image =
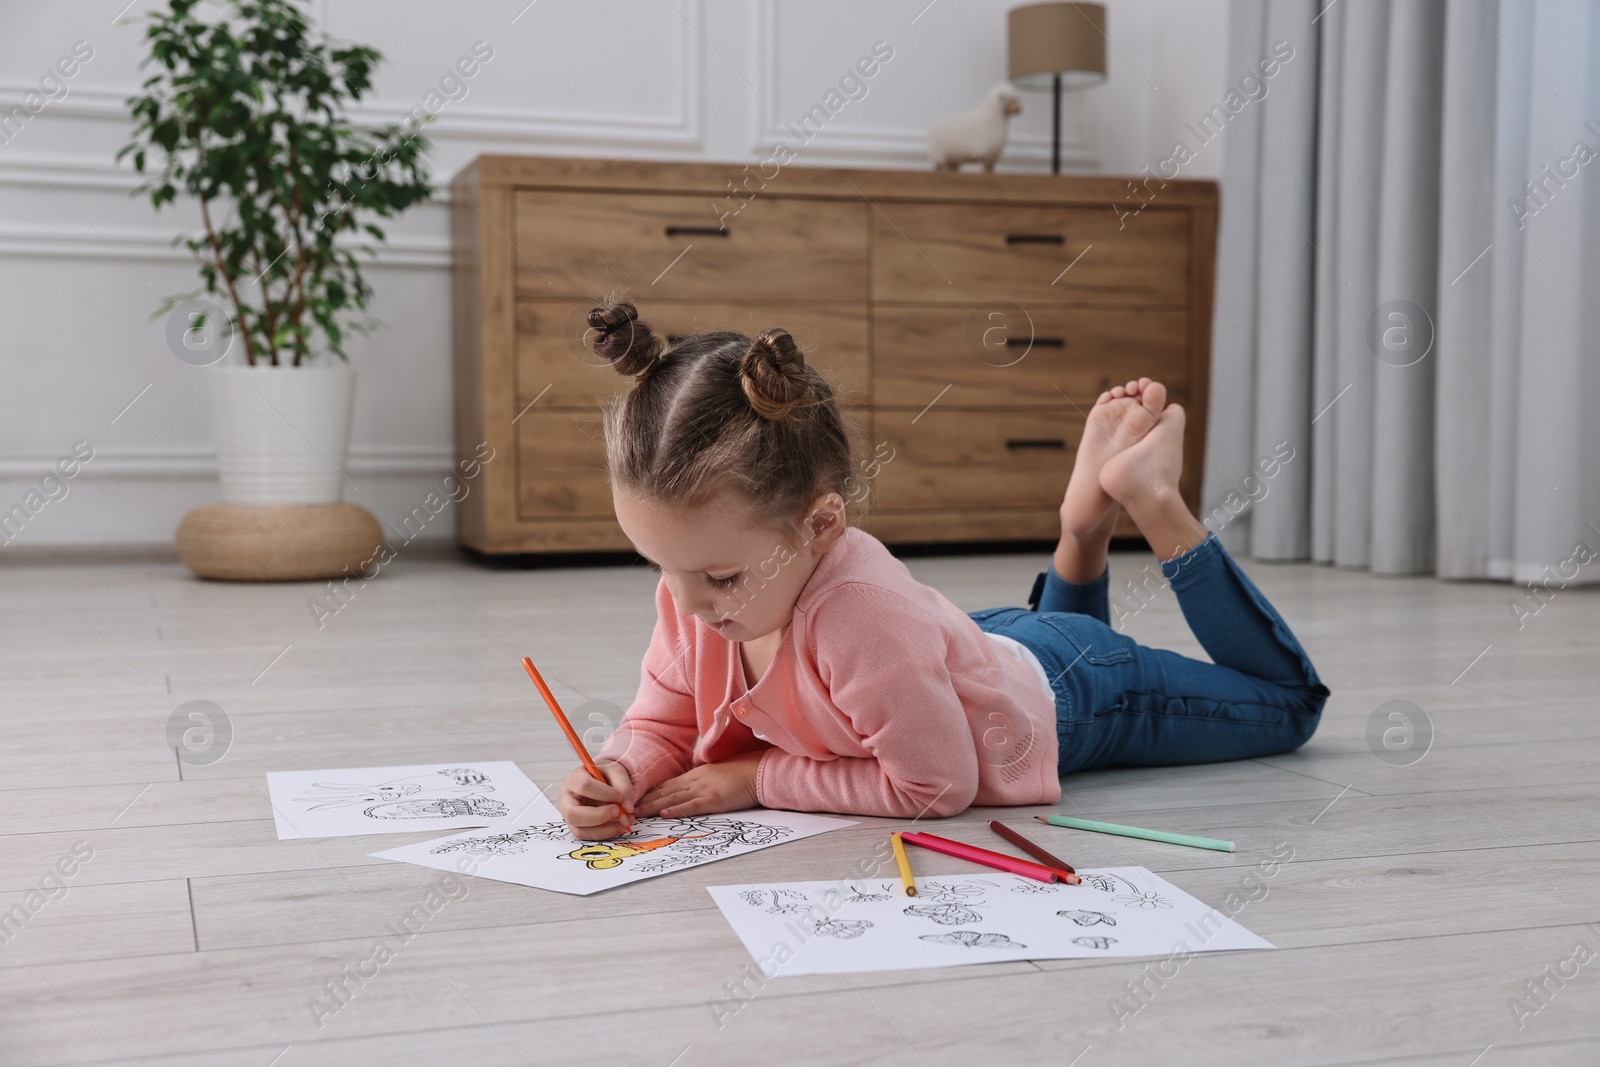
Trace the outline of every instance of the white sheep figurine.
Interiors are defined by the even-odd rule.
[[[981,163],[985,172],[992,173],[1006,142],[1009,118],[1021,112],[1020,97],[1010,84],[1002,82],[994,86],[979,106],[942,117],[932,124],[929,131],[930,157],[936,171],[957,171],[963,163],[974,162]]]

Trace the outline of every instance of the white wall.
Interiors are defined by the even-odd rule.
[[[480,152],[729,161],[765,159],[777,125],[810,109],[875,40],[889,41],[895,57],[798,157],[797,165],[925,167],[924,129],[937,116],[972,103],[1004,75],[1005,0],[650,0],[607,2],[500,0],[445,4],[415,0],[320,0],[310,7],[330,34],[376,46],[386,57],[368,113],[377,120],[397,120],[478,40],[488,41],[495,57],[429,128],[438,186]],[[152,313],[163,297],[196,288],[194,266],[169,240],[196,220],[187,205],[157,214],[129,194],[137,179],[112,159],[129,134],[123,102],[141,79],[142,31],[136,19],[154,0],[136,0],[115,24],[126,0],[57,4],[0,0],[0,112],[7,113],[78,40],[95,53],[56,99],[0,147],[0,511],[11,507],[80,439],[96,452],[63,499],[47,504],[9,546],[166,542],[185,510],[218,496],[203,372],[174,358]],[[443,195],[392,225],[390,245],[369,272],[377,294],[371,310],[386,326],[351,349],[360,377],[347,496],[385,519],[409,513],[451,465],[448,218]],[[1109,82],[1068,99],[1066,157],[1073,170],[1132,173],[1165,157],[1181,126],[1219,100],[1225,84],[1226,0],[1111,0]],[[1003,168],[1038,172],[1048,168],[1049,97],[1027,94]],[[1197,178],[1221,174],[1221,144],[1213,143],[1184,173]],[[452,527],[443,516],[429,533],[449,537]]]

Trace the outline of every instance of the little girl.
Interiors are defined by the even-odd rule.
[[[616,517],[637,551],[662,573],[655,597],[658,616],[636,699],[597,758],[609,785],[576,768],[563,783],[558,805],[573,834],[585,840],[618,836],[638,817],[678,817],[762,807],[906,818],[954,815],[972,805],[1048,805],[1060,799],[1060,776],[1089,768],[1209,762],[1287,752],[1312,736],[1328,693],[1287,625],[1178,496],[1184,411],[1147,377],[1103,392],[1090,412],[1061,510],[1062,534],[1050,567],[1035,581],[1029,607],[965,612],[916,579],[877,539],[847,523],[846,498],[859,496],[850,439],[833,391],[782,330],[701,333],[667,347],[624,302],[591,311],[594,350],[635,384],[606,410],[605,435]],[[1109,626],[1107,548],[1120,506],[1126,508],[1151,546],[1209,663],[1140,645]]]

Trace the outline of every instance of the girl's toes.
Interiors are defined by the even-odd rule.
[[[1141,395],[1141,401],[1150,413],[1159,415],[1165,405],[1167,392],[1165,387],[1161,382],[1147,381]]]
[[[1096,406],[1108,403],[1112,398],[1112,393],[1108,390],[1101,393],[1096,401]]]
[[[1108,396],[1112,399],[1121,399],[1125,394],[1124,386],[1115,386],[1108,392]]]
[[[1130,380],[1125,387],[1125,394],[1131,396],[1138,395],[1140,383],[1136,380]]]

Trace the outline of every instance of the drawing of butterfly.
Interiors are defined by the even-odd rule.
[[[1145,910],[1169,909],[1173,906],[1168,900],[1154,891],[1121,896],[1114,898],[1119,902],[1123,903],[1126,908],[1137,908]]]
[[[1118,940],[1116,938],[1104,936],[1085,936],[1072,938],[1073,943],[1087,947],[1102,950],[1106,950]]]
[[[1026,945],[1014,941],[1005,935],[996,933],[982,933],[975,931],[954,931],[949,933],[920,935],[921,940],[937,943],[974,948],[1026,948]]]
[[[950,882],[928,881],[920,885],[918,891],[920,896],[937,901],[951,903],[959,903],[973,897],[981,897],[988,888],[993,888],[995,883],[974,881],[966,882]]]
[[[961,904],[948,904],[911,905],[904,908],[903,913],[909,916],[928,918],[941,925],[958,925],[982,921],[982,915],[971,908]]]
[[[847,903],[859,903],[885,901],[893,898],[893,886],[883,883],[878,891],[865,890],[852,886],[850,895],[843,899]]]
[[[1078,925],[1084,927],[1100,924],[1112,926],[1118,925],[1115,917],[1107,913],[1095,911],[1079,910],[1062,910],[1055,913],[1059,916],[1068,918]]]
[[[805,924],[808,930],[819,936],[828,936],[843,939],[852,939],[860,937],[864,932],[873,926],[873,922],[866,920],[847,920],[828,918],[809,920]]]

